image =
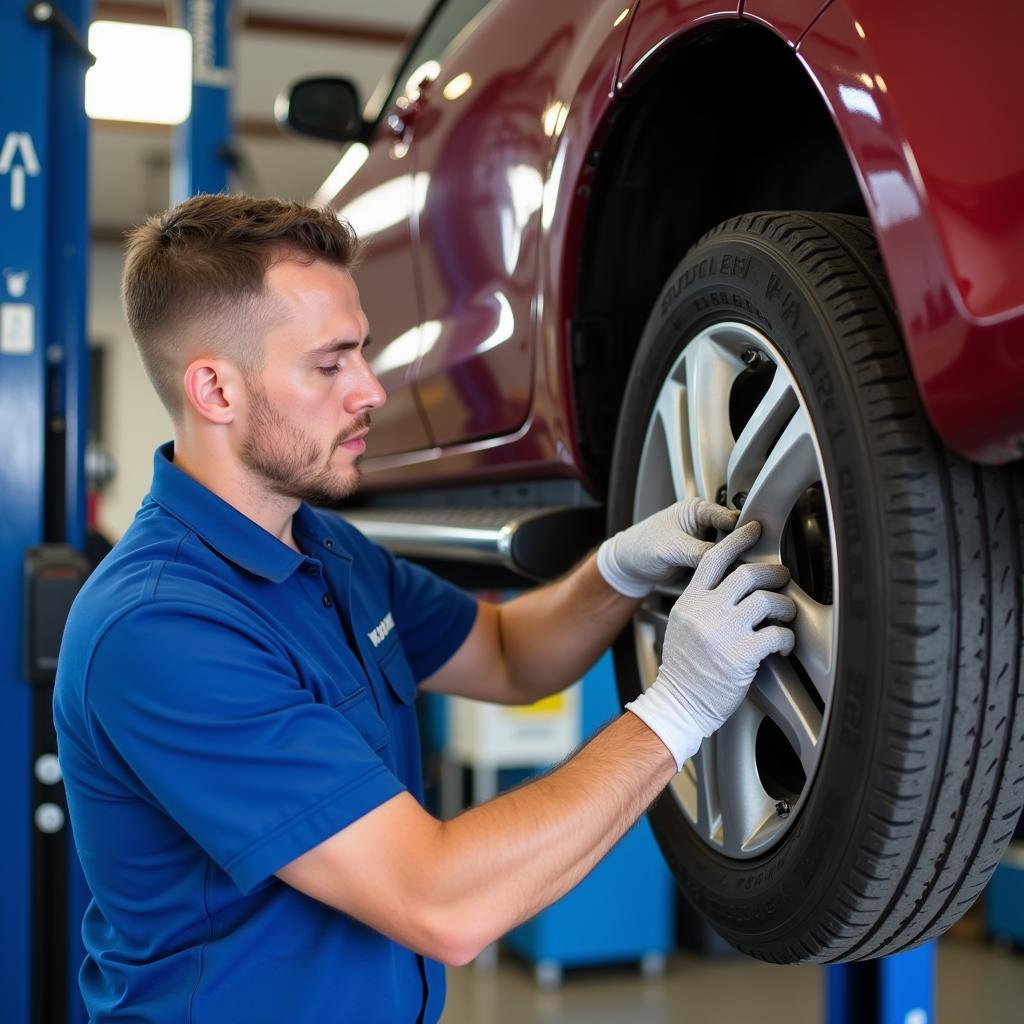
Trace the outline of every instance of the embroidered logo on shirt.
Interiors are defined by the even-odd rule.
[[[391,631],[394,627],[393,614],[389,612],[374,629],[367,634],[376,649]]]

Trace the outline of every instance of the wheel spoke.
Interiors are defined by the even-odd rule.
[[[757,769],[755,744],[757,728],[762,718],[761,712],[747,699],[716,734],[715,757],[715,770],[722,821],[723,851],[727,856],[742,856],[747,842],[775,812],[774,803],[762,787]]]
[[[637,476],[637,486],[633,510],[634,521],[638,521],[692,493],[692,472],[688,469],[689,459],[688,444],[685,438],[686,428],[683,412],[684,389],[670,374],[658,396],[641,450]]]
[[[770,655],[761,665],[750,691],[750,700],[776,724],[798,756],[806,778],[811,777],[816,761],[818,746],[821,738],[822,716],[791,663],[778,655]]]
[[[645,689],[653,683],[660,666],[660,658],[668,616],[657,611],[648,605],[644,605],[638,611],[634,619],[635,639],[642,687]]]
[[[696,495],[714,501],[718,491],[725,482],[728,462],[734,443],[729,416],[729,398],[732,384],[744,367],[738,357],[718,344],[708,336],[700,336],[691,343],[685,354],[687,419],[693,480]]]
[[[703,744],[693,759],[696,772],[696,827],[701,836],[709,841],[716,840],[721,841],[721,822],[715,765],[715,752],[716,736],[712,735],[704,740]]]
[[[729,496],[749,491],[766,459],[771,443],[782,429],[786,422],[799,408],[799,402],[788,376],[782,369],[777,367],[768,390],[743,429],[728,460],[726,482]]]
[[[685,567],[679,575],[668,581],[656,584],[651,596],[656,596],[673,604],[679,598],[693,576],[693,571]]]
[[[835,681],[834,648],[834,606],[818,602],[792,581],[783,591],[793,599],[797,607],[797,614],[792,626],[796,639],[794,653],[812,681],[822,701],[826,703],[831,699]]]
[[[655,415],[664,435],[666,455],[675,501],[682,500],[694,491],[687,491],[684,437],[686,427],[683,417],[684,387],[670,378],[666,383],[659,396],[655,409]],[[692,477],[689,482],[692,489]]]
[[[822,477],[809,421],[804,411],[800,408],[792,418],[768,456],[747,495],[738,526],[755,519],[761,523],[762,535],[756,546],[746,556],[748,560],[781,560],[782,536],[794,506],[805,490]]]

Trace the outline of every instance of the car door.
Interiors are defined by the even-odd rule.
[[[526,423],[532,406],[537,327],[542,314],[539,281],[540,239],[554,212],[551,202],[544,213],[545,187],[573,96],[565,93],[580,86],[565,73],[614,37],[631,9],[601,0],[457,0],[446,32],[438,32],[411,67],[408,82],[417,93],[412,145],[417,177],[424,191],[417,211],[416,260],[423,304],[422,317],[436,337],[424,340],[416,386],[434,443],[441,446],[513,433]]]
[[[572,41],[549,30],[562,16],[555,5],[527,0],[448,0],[410,65],[406,85],[414,113],[410,126],[416,175],[423,193],[417,208],[416,257],[424,333],[416,386],[434,443],[441,446],[515,431],[526,419],[530,410],[532,371],[531,330],[537,281],[537,244],[545,167],[551,139],[543,133],[543,119],[559,59]]]
[[[417,188],[408,144],[390,130],[383,116],[377,121],[366,144],[359,142],[350,143],[334,171],[314,197],[314,202],[328,204],[351,223],[365,248],[363,258],[354,275],[368,320],[372,342],[367,354],[371,365],[388,394],[386,403],[372,414],[372,428],[367,438],[367,458],[428,448],[431,442],[414,395],[412,380],[420,350],[421,322],[415,279],[412,234]]]

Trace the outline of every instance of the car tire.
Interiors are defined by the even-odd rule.
[[[1022,671],[1022,572],[1024,485],[1020,466],[986,467],[963,460],[945,447],[930,428],[914,384],[880,254],[867,219],[785,211],[737,216],[703,236],[670,275],[645,326],[626,389],[615,441],[608,505],[610,530],[619,530],[674,499],[696,494],[727,503],[744,499],[742,517],[776,520],[749,560],[783,560],[794,573],[788,592],[800,595],[795,655],[766,661],[742,707],[655,802],[649,815],[657,840],[686,898],[728,942],[751,956],[777,963],[857,961],[894,953],[939,935],[963,914],[982,891],[1014,830],[1024,798],[1024,675]],[[667,611],[685,581],[654,593],[614,646],[620,697],[629,701],[653,680]],[[820,474],[789,507],[788,490],[808,484],[813,458]]]

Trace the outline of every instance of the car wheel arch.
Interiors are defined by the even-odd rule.
[[[687,34],[667,46],[654,67],[645,66],[627,85],[585,170],[587,203],[570,227],[579,235],[577,244],[563,242],[562,250],[573,263],[564,270],[567,333],[576,433],[585,474],[599,488],[606,486],[614,433],[628,371],[651,304],[670,269],[707,230],[726,218],[758,209],[788,209],[866,215],[863,193],[841,137],[821,93],[794,51],[767,28],[747,22],[721,21]],[[716,83],[723,67],[743,67],[743,74],[718,88],[699,91],[701,84]],[[685,132],[672,127],[669,117],[686,115],[685,95],[700,101],[687,116]],[[765,123],[765,109],[784,112],[777,125]],[[749,148],[753,173],[745,173],[744,148]],[[755,101],[749,100],[751,84],[759,84]],[[690,156],[695,150],[708,156],[697,162]]]

